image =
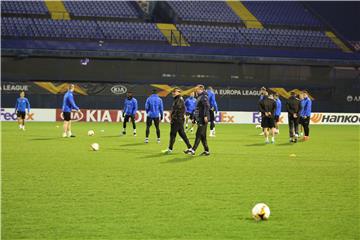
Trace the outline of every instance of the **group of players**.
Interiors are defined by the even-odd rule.
[[[206,91],[203,85],[198,85],[195,91],[190,94],[186,101],[181,97],[181,88],[174,88],[172,92],[173,100],[170,119],[171,119],[170,141],[167,149],[162,152],[169,154],[172,152],[177,133],[182,138],[187,147],[187,148],[184,152],[187,154],[194,155],[199,143],[202,142],[204,149],[203,155],[210,155],[206,137],[208,123],[210,122],[210,135],[211,137],[215,136],[215,114],[218,110],[217,104],[215,99],[215,95],[212,88],[210,86]],[[154,122],[156,130],[157,142],[160,143],[160,130],[159,125],[164,116],[163,101],[157,94],[155,89],[147,99],[145,103],[145,110],[147,115],[146,124],[145,143],[149,142],[150,128]],[[126,128],[127,122],[132,121],[133,135],[136,136],[136,129],[135,116],[138,109],[138,105],[137,101],[133,96],[132,92],[128,92],[124,104],[123,116],[124,118],[122,134],[126,136]],[[196,138],[194,144],[191,145],[185,131],[193,132],[194,124],[197,124]],[[189,120],[190,122],[191,126],[189,129]]]
[[[308,95],[308,91],[304,90],[298,95],[295,92],[291,92],[289,98],[286,103],[286,109],[288,113],[288,117],[289,133],[290,137],[289,141],[295,143],[297,142],[300,135],[303,134],[304,136],[303,140],[305,141],[309,140],[309,128],[312,106],[312,102]],[[260,134],[265,136],[265,143],[270,143],[269,138],[271,134],[271,143],[275,143],[275,135],[279,133],[278,124],[280,120],[281,111],[282,105],[278,94],[274,93],[269,93],[265,87],[262,87],[260,90],[259,110],[261,113],[261,126],[264,131]],[[302,126],[304,133],[299,134],[299,124]]]
[[[197,85],[195,89],[185,101],[182,97],[180,88],[174,88],[172,92],[173,99],[173,103],[171,111],[171,123],[170,140],[168,148],[162,152],[167,153],[171,153],[175,142],[176,134],[180,135],[187,147],[184,153],[194,155],[200,141],[204,147],[204,151],[201,155],[210,155],[209,149],[206,136],[208,123],[210,123],[210,136],[215,137],[215,115],[218,111],[218,107],[215,98],[215,93],[211,87],[206,88],[202,85]],[[309,127],[312,103],[308,95],[307,91],[303,90],[298,96],[295,92],[291,92],[291,96],[286,103],[286,108],[288,115],[290,142],[297,142],[299,137],[299,123],[303,128],[305,141],[309,139]],[[271,143],[275,143],[275,135],[279,133],[278,124],[280,119],[282,104],[277,94],[268,92],[263,86],[260,90],[259,110],[262,117],[261,122],[261,126],[263,130],[261,135],[264,135],[266,143],[270,143],[269,137],[271,134]],[[154,122],[156,130],[157,142],[160,143],[160,130],[159,125],[164,115],[163,101],[157,94],[155,89],[145,102],[145,110],[147,115],[146,124],[145,143],[149,142],[150,128]],[[71,111],[80,111],[79,107],[75,103],[73,94],[75,86],[70,84],[67,91],[64,96],[62,110],[64,122],[63,127],[63,137],[76,137],[72,134],[71,127]],[[126,128],[127,122],[132,121],[133,135],[136,136],[136,129],[135,116],[138,109],[138,102],[133,96],[132,92],[128,92],[124,102],[123,117],[124,117],[122,134],[126,136]],[[29,101],[25,96],[25,92],[21,92],[19,97],[16,102],[15,110],[18,118],[19,129],[25,130],[25,124],[26,108],[30,113],[30,105]],[[195,142],[191,145],[184,130],[192,132],[196,123],[197,127]],[[189,129],[189,120],[191,126]]]

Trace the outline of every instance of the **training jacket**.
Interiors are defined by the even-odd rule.
[[[163,102],[161,98],[156,94],[153,94],[147,98],[145,105],[145,109],[148,117],[153,118],[162,118],[163,116]]]
[[[79,110],[79,107],[75,104],[73,94],[73,92],[69,90],[69,91],[66,92],[64,96],[63,101],[62,111],[65,112],[71,112],[73,109],[78,110]]]

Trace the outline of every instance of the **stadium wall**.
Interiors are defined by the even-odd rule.
[[[62,95],[66,89],[63,84],[67,82],[73,82],[86,93],[77,93],[76,100],[80,107],[86,109],[121,109],[127,90],[133,91],[139,103],[139,108],[143,107],[147,96],[151,93],[151,89],[155,88],[159,90],[170,89],[176,85],[181,86],[183,90],[189,90],[199,83],[213,86],[216,92],[219,108],[223,111],[257,111],[257,102],[259,98],[259,88],[265,86],[279,93],[284,102],[288,96],[290,91],[295,90],[307,89],[314,100],[313,110],[317,112],[359,112],[359,94],[360,90],[359,77],[359,70],[351,67],[341,68],[326,66],[284,65],[266,64],[232,63],[186,62],[169,62],[163,61],[92,59],[85,64],[78,58],[24,58],[2,57],[2,64],[1,107],[12,108],[20,90],[25,90],[34,108],[59,108],[62,103]],[[172,100],[168,92],[163,97],[166,109],[170,108]],[[124,86],[126,91],[111,90],[118,86]],[[51,85],[47,89],[39,85]]]

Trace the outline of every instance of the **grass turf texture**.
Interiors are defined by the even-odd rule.
[[[182,154],[185,144],[177,139],[173,154],[165,155],[159,152],[167,148],[169,136],[169,125],[162,123],[162,141],[160,145],[156,144],[155,129],[151,129],[150,144],[144,144],[145,124],[138,124],[138,136],[134,138],[129,127],[127,136],[119,136],[121,124],[99,123],[75,123],[72,129],[77,138],[61,139],[61,123],[28,123],[26,132],[18,131],[16,123],[2,123],[2,239],[210,239],[359,239],[359,126],[311,126],[311,141],[294,144],[288,144],[287,126],[281,126],[281,132],[275,145],[265,145],[263,137],[258,136],[260,130],[251,125],[217,125],[217,138],[208,139],[212,156],[193,157]],[[255,222],[251,217],[251,208],[258,202],[266,202],[272,211],[269,221]],[[96,152],[89,150],[92,142],[100,143],[100,151]],[[91,129],[95,130],[95,136],[89,137],[86,132]],[[195,135],[189,135],[192,143]],[[201,146],[196,154],[203,152]]]

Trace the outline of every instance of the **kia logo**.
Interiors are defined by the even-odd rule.
[[[121,85],[116,85],[111,88],[111,92],[114,94],[119,95],[123,94],[127,92],[127,88],[125,86]]]
[[[71,120],[74,121],[79,121],[83,119],[84,115],[81,111],[79,112],[71,112]],[[60,116],[62,120],[64,119],[63,114],[62,112],[60,115]]]

